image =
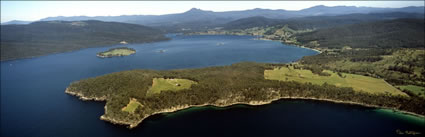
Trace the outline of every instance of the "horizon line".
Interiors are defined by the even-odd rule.
[[[208,10],[204,10],[200,8],[196,7],[193,7],[183,12],[168,13],[155,15],[153,14],[131,14],[111,15],[99,15],[95,16],[85,15],[80,15],[62,16],[63,15],[55,16],[50,16],[44,17],[40,19],[36,20],[25,20],[13,19],[8,21],[0,22],[2,24],[7,22],[16,21],[23,21],[32,22],[41,21],[42,19],[58,17],[110,17],[129,16],[159,16],[176,14],[180,14],[188,12],[195,9],[196,10],[198,10],[206,12],[211,12],[220,13],[229,12],[246,11],[259,9],[262,10],[273,10],[294,11],[292,12],[300,11],[316,7],[321,7],[319,6],[328,7],[347,7],[366,8],[379,8],[386,9],[384,8],[391,9],[396,9],[412,7],[425,7],[425,6],[415,6],[395,7],[384,7],[364,6],[352,6],[342,5],[332,6],[328,6],[321,4],[319,5],[317,5],[306,8],[295,10],[280,9],[262,8],[253,8],[242,10],[234,10],[220,11]]]

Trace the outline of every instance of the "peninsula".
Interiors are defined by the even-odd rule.
[[[65,92],[69,94],[77,96],[84,100],[106,101],[105,110],[105,114],[101,116],[101,119],[117,124],[128,125],[130,129],[135,127],[139,124],[146,118],[152,115],[160,113],[172,112],[191,107],[208,105],[221,106],[227,106],[237,104],[262,105],[280,99],[307,99],[322,100],[343,103],[357,104],[372,107],[379,107],[400,110],[410,113],[423,116],[425,112],[423,105],[425,102],[422,98],[414,95],[407,94],[397,89],[380,79],[352,74],[343,73],[339,74],[324,70],[323,73],[329,73],[329,75],[322,75],[314,74],[309,70],[303,69],[302,65],[294,64],[274,64],[252,63],[247,62],[245,63],[239,63],[228,66],[212,67],[197,69],[189,69],[162,71],[148,70],[135,70],[119,72],[82,80],[71,83]],[[344,79],[351,82],[349,83],[331,83],[335,79]],[[303,79],[315,78],[326,83],[319,83],[312,81],[300,81]],[[296,71],[296,73],[289,73],[286,71]],[[366,80],[369,85],[364,85]],[[377,83],[380,86],[372,86]],[[350,83],[358,83],[361,87],[355,84]]]
[[[132,48],[124,47],[117,47],[119,48],[114,48],[110,49],[107,51],[97,53],[97,56],[101,58],[105,58],[117,56],[127,56],[133,54],[137,53],[136,52],[136,50]]]

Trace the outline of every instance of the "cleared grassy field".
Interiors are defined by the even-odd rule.
[[[341,76],[331,71],[323,71],[332,75],[330,76],[320,76],[311,72],[310,70],[293,69],[292,67],[286,68],[288,67],[282,67],[280,68],[276,68],[272,70],[265,70],[264,75],[265,79],[287,81],[294,81],[304,83],[309,83],[321,85],[325,83],[325,82],[329,84],[341,87],[352,87],[355,91],[364,92],[375,94],[383,94],[400,95],[407,96],[407,95],[394,87],[390,85],[386,82],[384,80],[365,76],[352,74],[341,73]]]
[[[400,89],[405,90],[411,91],[413,93],[425,99],[425,87],[418,86],[412,85],[407,85],[403,86],[398,86]]]
[[[177,91],[190,88],[192,84],[196,84],[196,82],[194,81],[189,80],[185,79],[170,79],[158,78],[154,78],[153,81],[152,87],[148,90],[147,95],[157,94],[161,92],[162,91],[170,90],[171,91]]]
[[[136,107],[142,106],[141,103],[138,102],[137,99],[132,98],[131,100],[130,98],[130,101],[127,105],[126,107],[122,108],[122,111],[125,111],[130,113],[134,113],[134,111],[138,108]]]

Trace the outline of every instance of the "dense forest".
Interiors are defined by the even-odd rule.
[[[281,97],[300,97],[348,101],[392,108],[414,112],[418,114],[425,114],[425,101],[421,98],[415,95],[409,97],[388,95],[384,94],[372,94],[354,91],[352,88],[338,87],[329,84],[317,85],[309,83],[304,84],[291,81],[286,81],[268,80],[264,78],[264,71],[276,67],[286,67],[289,65],[283,64],[238,63],[228,66],[212,67],[197,69],[190,69],[163,71],[145,70],[136,70],[113,73],[98,77],[81,80],[73,83],[69,86],[69,90],[88,98],[106,98],[106,105],[107,109],[104,116],[129,123],[137,122],[153,113],[157,112],[161,110],[182,105],[221,104],[240,102],[259,101],[263,101]],[[166,91],[151,96],[147,96],[147,91],[152,84],[153,78],[178,78],[196,81],[198,84],[192,85],[190,89],[182,90],[178,92],[170,91]],[[122,110],[129,102],[129,98],[136,98],[142,105],[142,107],[138,107],[133,114]]]
[[[139,43],[159,41],[167,39],[160,30],[155,29],[139,25],[113,22],[89,21],[76,21],[72,22],[64,21],[46,21],[42,22],[36,22],[26,25],[1,25],[1,60],[6,60],[30,57],[44,55],[51,53],[63,52],[86,48],[119,44],[119,42],[124,41],[131,43]]]
[[[251,17],[239,19],[225,24],[224,26],[223,24],[223,29],[229,30],[238,29],[245,29],[255,27],[271,26],[280,24],[280,23],[284,21],[281,19],[271,19],[261,16],[254,16],[256,17]]]
[[[394,20],[382,21],[362,23],[350,25],[336,27],[316,30],[316,31],[294,35],[301,44],[306,45],[312,48],[316,48],[316,46],[310,46],[306,43],[313,41],[317,41],[319,45],[317,45],[318,47],[337,48],[341,48],[347,46],[351,48],[424,48],[424,19],[396,19]]]
[[[219,26],[222,26],[224,30],[229,30],[246,29],[256,27],[262,27],[280,25],[286,25],[290,28],[294,30],[319,29],[326,28],[330,28],[338,26],[361,23],[387,20],[405,18],[423,19],[425,14],[414,13],[394,12],[392,13],[379,13],[359,14],[361,13],[332,16],[314,16],[304,17],[285,19],[273,19],[260,16],[244,18],[230,22]]]

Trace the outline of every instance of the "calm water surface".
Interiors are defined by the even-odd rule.
[[[157,69],[162,70],[188,68],[197,68],[210,66],[227,65],[243,61],[249,61],[279,63],[285,63],[297,60],[304,56],[318,54],[314,51],[286,45],[273,41],[254,40],[251,36],[171,36],[173,40],[162,42],[143,44],[130,44],[125,46],[136,49],[137,53],[131,56],[102,59],[95,56],[97,53],[119,45],[109,47],[84,49],[79,51],[49,55],[35,58],[1,62],[1,136],[8,136],[147,136],[285,136],[360,136],[364,135],[379,136],[395,136],[395,129],[410,130],[417,130],[425,127],[423,123],[418,123],[368,108],[356,106],[310,101],[295,100],[291,101],[279,101],[272,104],[258,107],[239,105],[226,108],[205,107],[199,108],[193,108],[175,113],[152,116],[135,129],[129,130],[122,126],[117,126],[98,119],[104,112],[104,102],[85,102],[64,93],[65,88],[73,81],[119,71],[137,69]]]

